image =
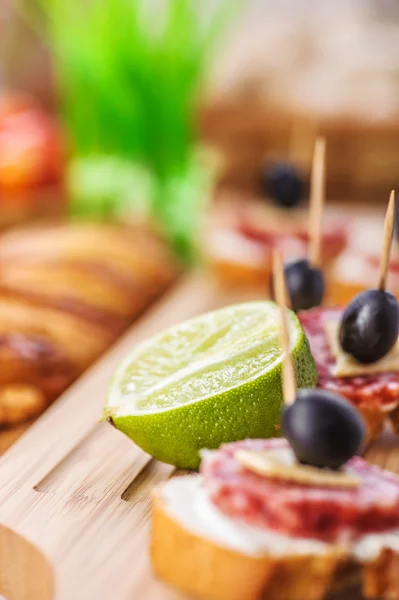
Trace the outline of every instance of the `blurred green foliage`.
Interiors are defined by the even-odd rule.
[[[199,158],[195,111],[209,63],[221,34],[237,6],[234,0],[222,0],[209,18],[203,18],[201,11],[202,2],[194,0],[36,0],[45,18],[46,35],[52,51],[62,110],[76,164],[72,165],[73,213],[94,216],[117,215],[129,205],[137,204],[137,208],[155,218],[183,258],[190,261],[195,258],[195,232],[203,210],[202,203],[208,193],[212,175],[210,166]]]

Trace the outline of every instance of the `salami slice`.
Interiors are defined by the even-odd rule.
[[[279,450],[285,451],[289,446],[285,438],[271,440],[247,440],[222,446],[218,451],[204,451],[201,469],[205,486],[214,504],[225,514],[249,524],[297,537],[315,538],[328,542],[351,542],[368,533],[380,533],[399,529],[399,477],[369,465],[359,457],[352,458],[343,469],[359,477],[361,483],[353,488],[325,488],[318,486],[301,485],[286,481],[263,477],[241,466],[234,455],[239,448],[256,451]]]
[[[304,249],[305,254],[309,242],[308,219],[308,209],[300,208],[287,210],[269,205],[261,205],[254,203],[246,206],[239,212],[236,225],[239,232],[245,237],[270,250],[278,246],[283,251],[288,250],[287,255],[289,258],[289,250],[296,243]],[[346,246],[348,238],[347,224],[338,214],[330,214],[328,221],[321,233],[321,241],[324,263],[328,262],[338,256]]]
[[[264,222],[257,220],[253,221],[244,215],[238,226],[238,230],[243,236],[267,250],[271,252],[274,248],[278,248],[288,257],[306,255],[309,241],[309,236],[306,227],[294,226],[289,230],[282,228],[276,223],[274,229],[268,222]],[[339,255],[345,247],[347,243],[347,235],[344,229],[340,226],[331,225],[329,228],[324,228],[322,235],[322,247],[323,261],[328,263]],[[301,249],[301,254],[297,251]]]
[[[301,258],[306,255],[309,240],[308,231],[308,210],[301,208],[288,210],[275,207],[270,204],[251,201],[251,197],[244,200],[228,196],[220,198],[210,216],[206,252],[212,262],[218,269],[219,275],[230,280],[246,280],[263,286],[271,268],[271,259],[273,250],[278,247],[286,260]],[[330,212],[328,222],[323,228],[321,241],[323,264],[328,265],[345,249],[348,239],[348,231],[347,222],[340,216]]]
[[[325,323],[339,320],[342,313],[342,309],[331,309],[315,308],[298,315],[309,341],[319,375],[318,386],[343,395],[358,407],[378,407],[387,412],[395,409],[399,404],[399,372],[394,372],[348,377],[335,377],[332,372],[335,363],[335,359],[331,351],[325,330]]]

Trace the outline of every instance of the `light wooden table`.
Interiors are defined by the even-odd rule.
[[[147,552],[150,517],[150,491],[155,483],[163,481],[175,473],[172,467],[159,463],[137,448],[130,440],[107,424],[98,423],[110,378],[121,359],[139,341],[167,326],[204,311],[235,301],[253,298],[251,290],[244,293],[224,290],[208,276],[198,273],[187,277],[140,321],[92,368],[53,405],[4,455],[0,461],[0,593],[10,600],[183,600],[183,596],[159,582],[152,575]],[[378,446],[369,455],[377,462],[399,471],[399,448]],[[352,593],[347,599],[356,600]]]

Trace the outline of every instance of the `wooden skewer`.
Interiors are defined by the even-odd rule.
[[[278,250],[274,250],[273,255],[273,274],[275,299],[280,308],[281,318],[281,345],[285,355],[282,368],[283,397],[285,405],[290,405],[294,403],[296,396],[296,379],[294,367],[291,355],[289,331],[287,313],[287,293],[283,267],[283,263],[281,254]]]
[[[325,152],[326,146],[324,137],[318,137],[315,145],[313,157],[311,173],[310,192],[309,234],[309,260],[311,265],[317,268],[321,266],[321,234],[322,218],[325,195]]]
[[[390,196],[385,218],[382,251],[380,262],[380,271],[378,289],[382,291],[386,289],[386,281],[392,244],[393,235],[395,219],[395,193],[392,189]]]
[[[305,170],[308,166],[313,150],[315,135],[318,125],[315,123],[314,118],[310,119],[302,116],[294,116],[292,119],[290,133],[288,141],[288,145],[287,156],[290,162]]]

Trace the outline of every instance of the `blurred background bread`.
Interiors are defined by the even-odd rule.
[[[14,423],[34,416],[53,400],[104,351],[129,323],[174,280],[177,270],[171,255],[159,239],[142,229],[85,223],[27,228],[9,232],[0,239],[0,424]]]

